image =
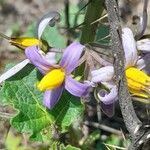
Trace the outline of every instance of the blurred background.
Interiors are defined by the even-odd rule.
[[[6,34],[4,35],[15,37],[28,35],[32,35],[32,29],[31,24],[35,23],[45,14],[50,11],[57,11],[59,12],[64,11],[65,5],[65,0],[8,0],[0,0],[0,32]],[[10,107],[5,107],[0,104],[0,150],[27,150],[38,149],[36,150],[48,149],[45,144],[43,144],[36,142],[29,142],[27,137],[27,135],[19,133],[10,127],[9,120],[10,117],[9,114],[14,114],[15,111]],[[12,62],[16,63],[19,62],[25,58],[24,54],[15,47],[10,45],[8,41],[0,37],[0,73],[4,72],[4,68],[7,63]],[[133,23],[133,16],[141,13],[142,7],[143,7],[142,0],[119,0],[120,7],[122,11],[123,23],[126,24],[126,23],[131,24]],[[127,144],[128,140],[125,140],[123,136],[119,136],[116,132],[116,134],[111,134],[108,139],[106,135],[101,136],[102,141],[106,141],[111,144],[118,145],[122,146]],[[87,0],[70,0],[71,5],[77,6],[81,1],[85,4],[89,1]],[[113,121],[116,119],[124,129],[123,121],[119,118],[112,118],[112,123],[115,126],[119,126]],[[150,19],[148,19],[148,26],[145,33],[150,35]],[[139,115],[145,119],[145,111]],[[149,2],[148,11],[148,16],[150,13],[150,4]],[[141,105],[145,109],[146,105]],[[100,145],[97,149],[101,150]],[[91,113],[90,110],[89,108],[89,113]],[[111,122],[110,119],[109,123]]]

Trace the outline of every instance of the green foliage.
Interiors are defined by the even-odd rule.
[[[70,27],[71,31],[70,29],[71,33],[74,29],[75,31],[75,27],[83,23],[84,21],[84,16],[83,9],[81,12],[80,9],[81,9],[80,6],[76,5],[70,4],[69,9],[69,19]],[[62,26],[66,26],[65,23],[65,18],[66,20],[65,16],[65,12],[64,9],[61,13],[61,20],[60,25]],[[77,37],[79,38],[79,36],[78,37],[77,35],[79,35],[79,30],[77,33],[76,31],[76,35]]]
[[[66,45],[65,30],[62,30],[64,32],[60,33],[61,29],[63,29],[65,26],[65,17],[64,10],[60,13],[61,15],[61,19],[60,23],[57,23],[56,26],[53,27],[47,26],[42,36],[43,40],[47,41],[49,45],[49,46],[57,48],[64,48]],[[79,7],[76,5],[71,4],[70,7],[69,11],[69,15],[70,29],[71,27],[70,31],[73,37],[75,38],[79,38],[80,34],[80,32],[78,31],[75,32],[75,27],[80,24],[83,23],[84,18],[84,14],[80,12],[79,11]],[[35,37],[37,36],[36,29],[36,24],[35,22],[28,26],[27,31],[24,35],[25,36]]]
[[[97,130],[97,131],[92,132],[87,138],[83,144],[83,146],[82,144],[83,150],[87,150],[88,148],[93,146],[95,141],[99,139],[100,137],[100,131]]]
[[[47,26],[43,33],[42,38],[45,42],[46,41],[50,48],[51,47],[60,48],[64,48],[66,45],[66,39],[64,39],[63,34],[62,36],[58,30],[58,27],[57,26],[51,27]],[[32,24],[28,26],[27,31],[24,35],[25,36],[33,37],[37,37],[36,28],[36,24],[35,22],[33,23]],[[56,54],[56,58],[58,61],[61,57],[61,54],[59,53]],[[56,37],[58,38],[55,38]]]
[[[64,92],[60,100],[56,106],[51,110],[47,110],[42,104],[43,93],[39,92],[36,88],[36,83],[40,76],[36,69],[31,65],[29,65],[26,67],[21,71],[13,77],[6,81],[5,82],[1,90],[0,95],[3,96],[3,103],[11,103],[18,110],[18,114],[11,120],[11,125],[19,131],[22,132],[31,132],[32,134],[31,138],[35,140],[39,140],[42,141],[43,139],[42,130],[51,125],[57,125],[62,132],[64,132],[71,124],[74,121],[80,116],[84,109],[83,105],[81,103],[79,98],[73,96],[66,92]]]
[[[123,147],[121,148],[128,147],[129,143],[129,141],[124,139],[124,140],[120,137],[116,136],[118,135],[113,135],[113,134],[109,136],[105,143],[105,145],[113,149],[113,147],[117,147],[115,148],[119,147]]]
[[[58,126],[62,128],[62,132],[64,132],[67,126],[68,127],[69,127],[71,123],[77,119],[77,118],[81,117],[82,112],[83,114],[84,106],[81,104],[80,99],[81,98],[75,97],[71,95],[67,92],[65,91],[62,96],[60,100],[56,106],[57,107],[55,107],[50,111],[49,112],[50,114],[54,116],[55,120],[55,122]]]
[[[44,40],[48,42],[49,46],[57,48],[64,48],[66,45],[66,38],[65,40],[64,36],[61,35],[56,26],[54,27],[46,27],[45,32],[44,30],[43,36],[42,36]]]
[[[100,130],[93,130],[93,128],[89,127],[89,133],[88,137],[84,138],[84,131],[81,124],[83,120],[81,120],[82,115],[84,109],[84,105],[80,102],[80,98],[72,96],[65,89],[59,101],[53,109],[49,110],[44,107],[42,103],[43,93],[36,89],[36,83],[43,77],[39,73],[32,65],[28,65],[27,67],[11,78],[9,80],[5,81],[0,91],[0,103],[3,104],[13,105],[17,112],[16,116],[11,119],[11,126],[20,132],[26,132],[30,134],[30,140],[35,141],[40,141],[44,142],[44,147],[41,149],[40,147],[36,148],[42,150],[48,150],[48,148],[55,150],[59,149],[62,150],[80,150],[80,148],[75,147],[70,145],[80,145],[81,149],[86,150],[89,149],[94,149],[101,150],[106,149],[106,146],[113,148],[112,145],[115,146],[127,147],[127,143],[124,142],[121,137],[114,135],[101,136]],[[98,26],[93,22],[100,18],[103,14],[103,4],[101,0],[97,0],[95,1],[89,1],[90,2],[86,8],[88,8],[88,14],[85,18],[85,8],[81,12],[80,10],[88,1],[81,1],[78,5],[73,5],[70,1],[69,10],[69,29],[66,28],[65,15],[64,9],[61,13],[61,22],[56,24],[57,25],[53,27],[47,26],[44,32],[43,31],[42,39],[48,42],[49,46],[57,48],[62,48],[66,47],[66,43],[67,39],[66,35],[68,35],[66,32],[69,31],[69,36],[69,40],[79,39],[81,32],[78,25],[82,25],[83,34],[82,43],[94,42],[108,45],[111,37],[104,38],[109,35],[109,26],[105,26],[104,24],[98,24]],[[8,150],[25,150],[24,146],[19,146],[22,142],[21,135],[16,136],[10,132],[7,138],[5,145]],[[36,28],[36,24],[34,21],[28,28],[24,36],[37,37]],[[15,36],[20,35],[20,34],[17,22],[12,27],[11,32],[12,30]],[[85,68],[84,63],[77,73],[77,79],[82,77]],[[68,127],[74,122],[78,123],[77,120],[81,121],[78,126],[76,125],[73,129]],[[66,146],[60,142],[65,141]],[[1,4],[5,0],[0,0]],[[96,1],[101,5],[96,5]],[[59,56],[61,55],[57,54],[59,60]],[[60,134],[66,132],[70,132],[63,134]],[[64,139],[60,136],[63,135]],[[12,66],[8,66],[9,69]],[[57,137],[57,132],[59,137]],[[71,139],[66,139],[69,137]],[[56,129],[56,133],[54,132]]]
[[[22,132],[31,132],[35,134],[36,133],[40,132],[40,131],[51,123],[53,119],[46,111],[41,105],[42,96],[43,94],[36,90],[35,85],[35,84],[37,81],[37,71],[30,65],[28,65],[25,69],[20,72],[15,76],[6,81],[2,89],[3,95],[6,101],[13,104],[16,109],[18,110],[18,114],[11,120],[11,125],[19,131]]]
[[[81,150],[81,149],[70,145],[64,146],[64,144],[53,143],[52,148],[52,150],[59,150],[57,149],[62,150]]]
[[[57,48],[62,48],[66,46],[66,36],[65,36],[67,31],[62,29],[66,27],[65,20],[65,16],[64,9],[61,13],[60,11],[61,19],[61,21],[56,26],[52,27],[46,27],[46,28],[43,34],[43,39],[48,42],[50,46]],[[69,31],[73,38],[77,39],[78,37],[79,39],[80,33],[79,31],[75,31],[75,27],[80,24],[83,23],[84,18],[84,14],[81,14],[81,12],[79,12],[79,7],[76,5],[70,4],[69,11],[69,19],[70,27]],[[61,30],[62,34],[60,32]]]
[[[94,22],[101,17],[102,14],[104,9],[103,4],[104,1],[102,0],[93,0],[95,1],[91,1],[88,6],[86,12],[84,20],[84,25],[82,29],[82,33],[80,41],[83,45],[84,44],[90,43],[94,41],[98,24],[98,22],[94,23],[92,22]]]
[[[110,38],[111,37],[107,37],[109,34],[109,27],[104,25],[100,25],[97,30],[97,32],[95,42],[103,44],[109,44]]]
[[[57,48],[62,48],[66,46],[66,40],[60,33],[57,26],[51,27],[48,26],[44,31],[42,36],[43,40],[47,41],[49,45],[49,46]],[[26,34],[24,36],[36,37],[37,36],[36,29],[36,23],[32,23],[28,28]]]

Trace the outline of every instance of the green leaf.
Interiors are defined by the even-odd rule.
[[[64,36],[62,36],[58,30],[58,27],[57,26],[53,27],[49,27],[48,25],[44,31],[42,36],[44,40],[48,42],[49,46],[57,48],[64,48],[66,45],[66,41]]]
[[[97,30],[95,42],[98,43],[103,44],[107,44],[105,45],[109,44],[110,40],[110,37],[108,37],[109,35],[109,27],[104,25],[100,25],[98,29]]]
[[[67,92],[68,91],[65,91],[62,96],[57,105],[50,111],[49,112],[55,119],[55,123],[60,127],[62,128],[62,131],[65,131],[66,127],[69,127],[73,121],[77,120],[80,117],[84,110],[84,106],[85,105],[81,104],[80,99],[79,97],[75,97]]]
[[[61,13],[61,19],[60,23],[58,23],[53,27],[47,26],[43,33],[42,38],[44,40],[48,42],[49,46],[57,48],[65,48],[66,46],[66,38],[65,33],[60,33],[59,27],[60,28],[62,28],[66,26],[65,23],[65,16],[64,9]],[[77,26],[82,23],[83,23],[84,19],[84,13],[78,13],[80,8],[76,5],[71,4],[70,7],[69,11],[69,15],[70,27],[73,28]],[[32,24],[28,26],[27,31],[24,35],[25,36],[29,36],[34,37],[38,36],[36,34],[36,24],[34,21]],[[71,31],[74,37],[75,38],[79,38],[80,34],[80,32],[73,29]]]
[[[82,148],[83,150],[87,150],[89,147],[93,147],[94,144],[96,140],[100,139],[100,131],[96,130],[92,132],[87,138],[84,142],[82,146]]]
[[[36,91],[35,84],[37,81],[37,70],[32,67],[34,66],[30,65],[27,65],[23,70],[13,77],[6,81],[5,82],[3,88],[2,86],[2,91],[4,99],[7,100],[7,103],[12,103],[17,110],[19,110],[17,115],[11,120],[11,125],[19,131],[22,132],[33,132],[31,133],[36,134],[38,133],[52,122],[53,118],[50,114],[48,114],[44,107],[41,104],[43,94],[37,90]]]
[[[84,110],[84,105],[80,102],[80,98],[72,96],[72,95],[65,91],[62,95],[59,101],[56,105],[52,110],[44,109],[46,108],[42,105],[43,93],[39,92],[36,88],[36,83],[41,76],[37,71],[32,65],[27,65],[24,69],[11,78],[5,82],[0,92],[1,98],[5,104],[13,104],[14,107],[18,110],[18,114],[11,120],[11,125],[19,131],[22,132],[28,132],[32,133],[31,139],[34,140],[38,140],[43,141],[41,140],[46,139],[44,134],[43,136],[41,130],[48,128],[50,130],[49,126],[53,124],[53,125],[57,125],[62,132],[66,131],[67,127],[69,127],[73,122],[74,121],[80,117]]]
[[[46,42],[50,45],[49,46],[57,48],[64,48],[66,45],[66,41],[64,36],[60,34],[59,29],[58,31],[58,26],[54,26],[54,27],[47,26],[43,33],[42,38],[43,40],[48,41]],[[25,36],[35,37],[37,36],[36,31],[36,24],[34,21],[30,26],[29,24],[27,31],[24,35]]]
[[[110,135],[106,142],[108,144],[119,146],[122,146],[122,139],[120,138],[118,138],[118,136],[112,134],[111,137]]]
[[[71,3],[70,2],[69,9],[69,21],[70,27],[69,31],[71,35],[74,39],[79,40],[80,34],[81,34],[80,30],[76,30],[77,26],[83,23],[84,21],[84,15],[83,11],[80,11],[81,8],[77,5],[75,5]],[[65,15],[65,11],[64,9],[61,13],[61,19],[60,26],[65,27],[66,27],[65,19],[66,21]]]
[[[64,146],[64,144],[59,144],[58,142],[54,142],[56,143],[53,143],[51,148],[53,149],[51,150],[59,150],[57,149],[64,150],[81,150],[81,149],[70,145]]]
[[[80,150],[82,149],[69,145],[67,145],[67,146],[61,149],[62,150]]]
[[[78,11],[81,9],[78,5],[75,5],[71,3],[69,7],[69,19],[70,27],[74,27],[82,23],[83,23],[84,19],[84,15],[83,11],[81,12]],[[61,13],[61,20],[60,24],[63,25],[65,25],[65,12],[64,9]]]
[[[66,28],[65,19],[65,13],[64,9],[61,13],[60,11],[61,16],[61,20],[60,23],[57,23],[56,26],[52,27],[47,26],[47,27],[44,32],[43,35],[43,39],[48,42],[50,46],[58,48],[64,48],[66,45],[66,33],[64,32],[68,32],[64,30],[62,34],[60,33],[59,28]],[[79,14],[79,9],[81,9],[77,6],[79,5],[75,5],[71,3],[69,7],[69,17],[70,29],[71,27],[70,32],[75,39],[79,38],[80,34],[80,31],[75,31],[74,27],[78,26],[79,24],[83,23],[84,19],[84,14],[80,12]]]

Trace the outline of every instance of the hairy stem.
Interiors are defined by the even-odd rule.
[[[124,52],[123,50],[121,37],[122,35],[121,31],[119,14],[118,10],[118,6],[116,2],[116,0],[105,0],[105,2],[108,14],[108,18],[110,26],[111,42],[111,48],[113,52],[114,58],[114,64],[116,79],[116,83],[118,87],[118,94],[119,102],[123,118],[126,126],[131,138],[132,143],[130,149],[135,150],[139,148],[141,142],[140,141],[144,136],[145,135],[145,131],[142,125],[142,123],[138,118],[136,114],[132,104],[132,100],[129,94],[127,86],[126,79],[124,72]]]

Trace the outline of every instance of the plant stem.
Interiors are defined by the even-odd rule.
[[[122,34],[120,24],[120,19],[118,10],[118,6],[116,0],[105,0],[106,8],[107,8],[108,18],[110,26],[111,42],[111,47],[114,57],[114,64],[116,79],[116,83],[118,87],[118,97],[121,110],[124,121],[131,138],[131,142],[132,142],[129,148],[129,150],[139,150],[139,149],[143,144],[147,144],[146,141],[149,140],[150,140],[150,131],[144,127],[142,123],[137,116],[134,109],[131,98],[128,91],[126,79],[124,71],[124,53],[122,45],[122,38],[121,40]]]

